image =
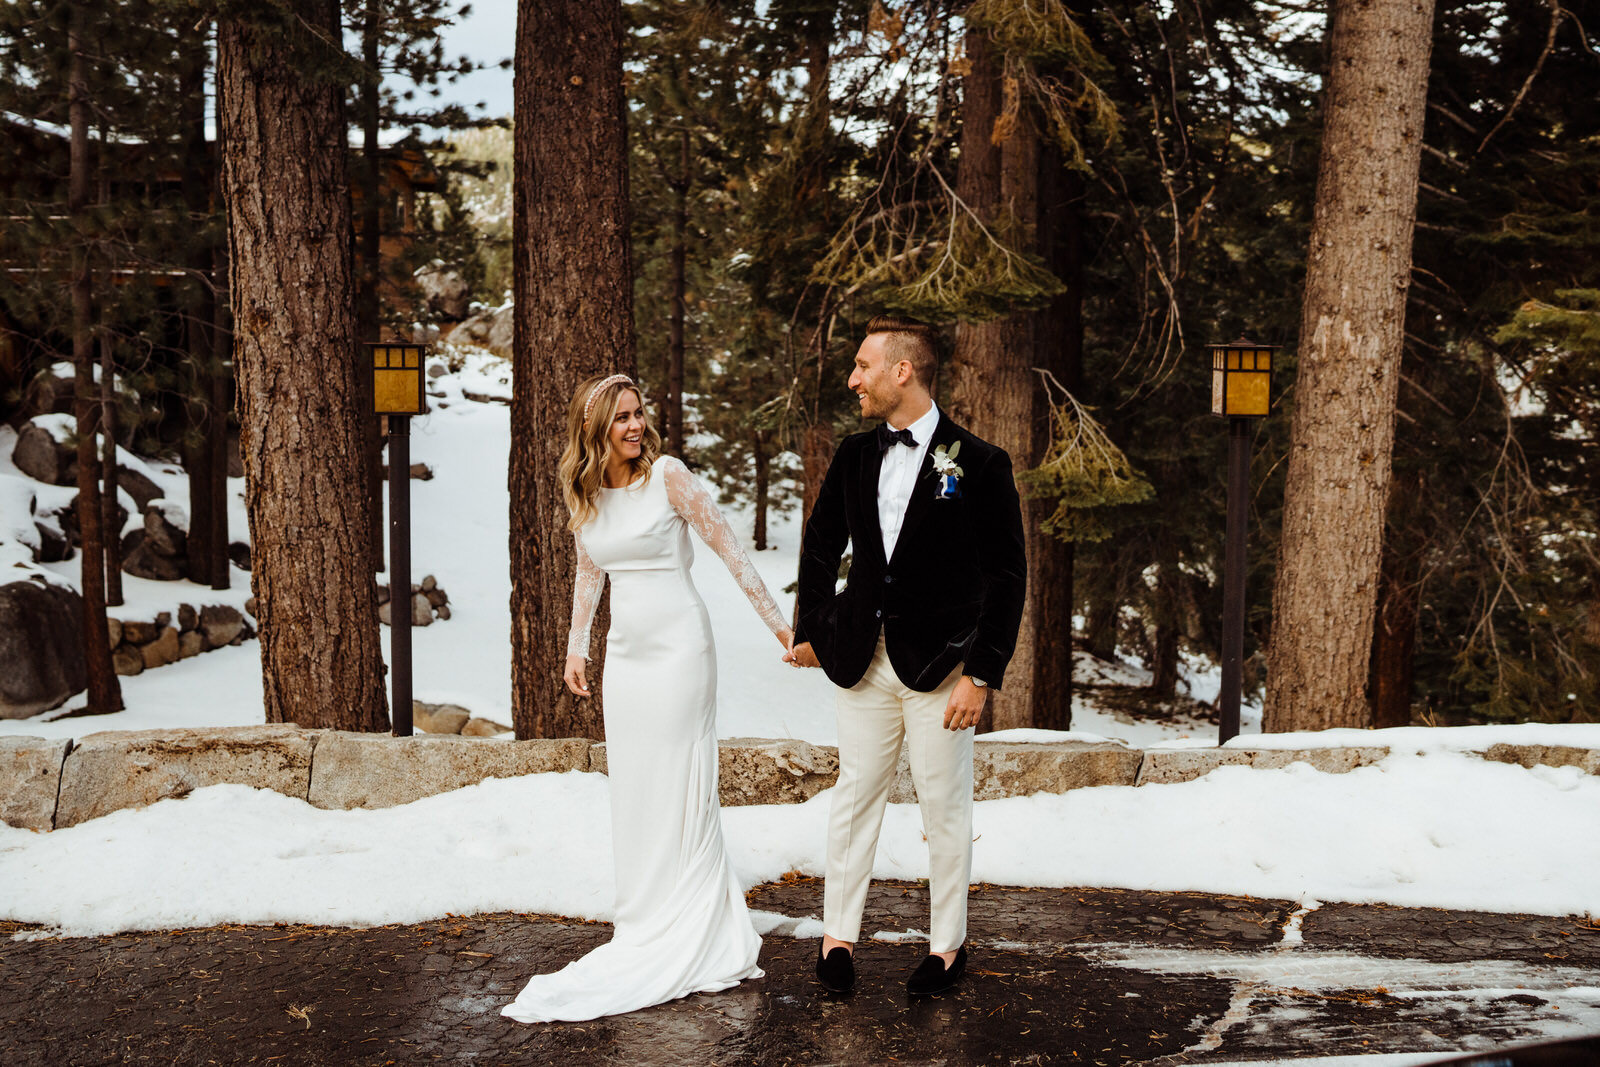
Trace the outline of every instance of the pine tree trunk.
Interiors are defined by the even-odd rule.
[[[340,40],[339,6],[327,0],[292,0],[288,30],[255,24],[242,17],[224,18],[219,27],[218,62],[223,144],[223,186],[228,207],[241,436],[253,553],[252,587],[257,600],[267,722],[375,731],[389,728],[370,548],[371,514],[365,489],[361,391],[357,381],[355,297],[343,90],[332,50]]]
[[[1373,727],[1409,726],[1412,710],[1414,658],[1421,589],[1420,561],[1425,551],[1426,540],[1432,532],[1421,506],[1427,488],[1424,474],[1415,470],[1396,475],[1392,490],[1381,564],[1368,684]]]
[[[359,174],[361,214],[359,242],[359,291],[357,307],[357,341],[381,341],[381,232],[382,228],[379,131],[380,123],[380,28],[382,0],[366,0],[362,29],[363,70],[367,76],[358,89],[363,144]],[[370,533],[371,566],[374,572],[385,570],[386,546],[383,505],[385,484],[382,471],[384,441],[377,418],[366,418],[362,423],[366,490],[370,501],[371,528]],[[369,411],[374,404],[371,375],[359,375],[363,407]]]
[[[1153,646],[1151,669],[1151,694],[1156,700],[1169,701],[1175,697],[1179,662],[1179,632],[1171,622],[1161,622],[1156,625]]]
[[[1106,661],[1114,661],[1117,644],[1117,618],[1121,607],[1114,598],[1097,598],[1091,600],[1086,622],[1086,638],[1089,653],[1099,659]]]
[[[518,738],[603,735],[601,709],[605,612],[596,618],[588,679],[597,696],[580,702],[559,680],[568,634],[575,562],[574,543],[557,479],[558,460],[566,442],[568,405],[579,383],[593,373],[635,373],[625,115],[622,75],[623,22],[619,0],[519,0],[515,65],[514,359],[510,475],[510,523],[513,720]]]
[[[770,483],[770,457],[768,453],[768,432],[752,431],[752,455],[754,467],[754,546],[757,551],[765,551],[768,547],[768,499]]]
[[[119,480],[118,476],[114,346],[109,332],[102,332],[99,338],[101,380],[99,398],[100,430],[103,441],[99,476],[102,484],[100,497],[103,537],[103,558],[106,586],[105,598],[108,607],[121,606],[124,602],[122,578],[121,527],[117,521]]]
[[[1330,26],[1331,54],[1317,195],[1298,347],[1298,368],[1269,657],[1263,728],[1273,731],[1363,726],[1370,720],[1366,691],[1391,458],[1430,53],[1433,0],[1336,0]]]
[[[690,181],[690,139],[688,129],[681,132],[679,176],[671,184],[674,196],[673,225],[673,244],[670,255],[671,289],[668,348],[662,433],[666,452],[681,457],[683,453],[683,396],[685,351],[687,243],[688,237],[688,192]]]
[[[1038,315],[1019,313],[997,321],[958,324],[951,367],[951,416],[982,438],[1010,453],[1016,471],[1034,465],[1038,380],[1032,368],[1040,338]],[[1001,106],[1000,58],[981,33],[969,33],[966,38],[970,70],[964,81],[963,124],[958,191],[963,200],[987,219],[1009,210],[1026,224],[1038,222],[1039,139],[1030,121],[1021,121],[1000,146],[992,143],[991,134]],[[1038,594],[1032,575],[1041,539],[1032,502],[1024,501],[1024,528],[1030,578],[1016,649],[1006,673],[1003,690],[993,694],[978,731],[1033,726],[1036,656],[1040,622]]]
[[[72,248],[71,298],[77,447],[77,514],[81,538],[80,578],[83,612],[82,623],[86,661],[87,709],[92,714],[115,712],[123,707],[119,684],[112,662],[107,623],[104,542],[96,444],[99,402],[93,376],[95,360],[89,251],[82,233],[90,200],[90,164],[88,144],[89,101],[87,96],[83,33],[87,14],[83,3],[73,3],[70,14],[69,105],[70,142],[69,212],[81,231]]]
[[[233,384],[232,334],[228,320],[228,302],[225,296],[213,295],[209,301],[210,311],[211,360],[209,417],[206,426],[206,442],[209,452],[207,467],[211,483],[212,510],[209,536],[210,552],[210,584],[214,590],[227,590],[231,584],[230,559],[228,553],[230,539],[228,478],[229,474],[229,418],[233,408],[232,388]],[[210,275],[214,294],[221,294],[226,285],[225,253],[221,247],[212,245]],[[217,175],[214,167],[209,177],[215,192]]]
[[[1037,316],[1033,365],[1050,371],[1069,391],[1080,387],[1083,336],[1082,293],[1083,262],[1082,231],[1083,178],[1079,172],[1067,170],[1056,144],[1045,138],[1039,154],[1039,252],[1067,289]],[[1040,532],[1029,541],[1027,582],[1035,636],[1031,726],[1042,729],[1067,730],[1071,728],[1073,684],[1074,545]],[[1051,430],[1048,401],[1042,393],[1043,383],[1036,379],[1029,466],[1037,465],[1047,452]],[[1053,508],[1024,497],[1024,530],[1037,531]]]
[[[185,465],[189,478],[190,527],[186,542],[186,572],[191,581],[209,584],[213,578],[215,508],[226,508],[226,501],[217,495],[211,466],[210,423],[221,415],[210,410],[214,364],[214,295],[208,285],[195,283],[187,300],[185,326],[187,355],[194,370],[194,392],[186,406],[190,430],[186,438]],[[185,129],[184,164],[181,182],[186,211],[191,227],[199,228],[210,209],[211,163],[207,147],[205,116],[205,75],[209,56],[203,39],[184,42],[178,99]],[[211,273],[213,249],[198,243],[191,251],[190,267],[201,278]]]

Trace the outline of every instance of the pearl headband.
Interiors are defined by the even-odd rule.
[[[627,375],[617,374],[605,378],[594,387],[586,401],[583,421],[585,425],[588,423],[593,406],[600,393],[609,386],[620,383],[633,384]]]

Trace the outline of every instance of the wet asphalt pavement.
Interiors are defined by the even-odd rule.
[[[865,929],[889,936],[858,945],[858,990],[848,998],[825,994],[810,976],[818,941],[769,934],[760,959],[767,976],[732,989],[587,1023],[522,1026],[497,1015],[529,974],[556,969],[610,936],[606,925],[501,913],[382,928],[236,927],[91,938],[0,939],[0,1064],[403,1064],[428,1062],[610,1064],[1199,1064],[1311,1055],[1474,1050],[1600,1030],[1600,925],[1588,920],[1346,905],[1303,911],[1292,902],[1184,893],[975,887],[971,899],[968,977],[955,993],[913,1003],[902,986],[926,946],[897,936],[926,927],[926,892],[916,884],[878,884],[869,898]],[[751,906],[797,918],[817,914],[821,884],[803,879],[752,890]],[[30,932],[0,923],[0,935]]]

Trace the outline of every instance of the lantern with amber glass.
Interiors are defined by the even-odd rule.
[[[1212,358],[1212,414],[1228,419],[1229,433],[1221,678],[1219,698],[1219,743],[1224,743],[1239,733],[1242,686],[1247,520],[1248,516],[1251,421],[1266,417],[1270,412],[1272,362],[1276,346],[1241,340],[1230,343],[1208,345]]]
[[[1229,418],[1262,418],[1269,414],[1271,377],[1274,352],[1279,346],[1258,344],[1243,339],[1232,343],[1207,345],[1212,355],[1212,414]]]
[[[425,391],[426,344],[398,342],[370,342],[365,345],[371,374],[373,414],[384,419],[389,471],[389,576],[391,593],[390,608],[390,686],[392,731],[397,736],[412,735],[411,567],[409,426],[411,417],[427,414]]]
[[[426,346],[421,344],[394,342],[367,343],[373,383],[374,415],[426,415],[424,373]]]

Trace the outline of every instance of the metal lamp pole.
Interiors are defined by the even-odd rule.
[[[374,342],[367,345],[375,414],[385,419],[389,458],[390,666],[391,723],[393,736],[413,735],[412,609],[410,544],[411,540],[409,426],[412,415],[427,414],[424,380],[426,345],[398,342]]]
[[[1246,549],[1250,451],[1250,419],[1237,417],[1229,419],[1228,469],[1221,676],[1219,745],[1239,734],[1244,630]]]
[[[1212,353],[1212,413],[1229,421],[1225,556],[1223,582],[1224,601],[1219,704],[1219,745],[1239,735],[1244,638],[1246,551],[1248,517],[1251,422],[1269,414],[1273,351],[1278,347],[1241,340],[1232,343],[1208,345]]]
[[[412,601],[410,569],[409,415],[388,415],[389,484],[389,532],[391,655],[391,715],[393,736],[413,735]]]

